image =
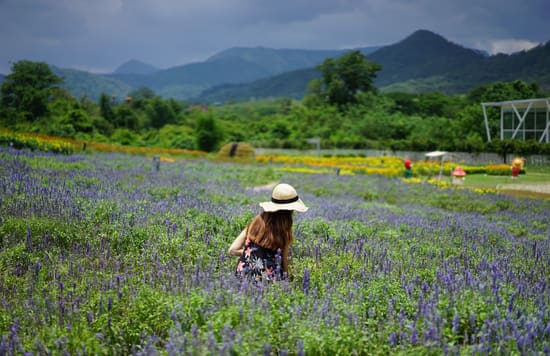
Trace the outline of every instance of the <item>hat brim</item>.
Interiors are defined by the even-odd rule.
[[[306,212],[308,209],[300,198],[295,202],[285,204],[281,204],[270,202],[272,201],[264,202],[263,202],[259,204],[263,209],[264,211],[269,212],[273,212],[281,210],[291,210],[301,212]]]

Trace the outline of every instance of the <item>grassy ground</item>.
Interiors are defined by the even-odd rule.
[[[471,175],[467,176],[464,181],[464,186],[471,188],[489,188],[496,189],[499,191],[516,195],[527,195],[529,196],[550,199],[550,173],[542,172],[528,172],[527,174],[521,175],[516,179],[514,179],[510,176]]]
[[[464,186],[476,188],[478,187],[489,188],[495,188],[498,186],[504,186],[512,184],[514,185],[523,184],[546,184],[550,183],[550,173],[529,173],[524,175],[520,175],[517,179],[514,179],[510,176],[496,176],[476,174],[477,175],[469,175],[465,178],[464,182]]]

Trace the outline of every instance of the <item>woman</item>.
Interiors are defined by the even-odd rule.
[[[273,188],[271,201],[260,203],[264,211],[256,216],[253,220],[239,235],[230,246],[228,251],[230,255],[239,256],[236,272],[237,276],[244,277],[257,281],[264,280],[277,280],[285,278],[288,272],[288,256],[293,239],[292,226],[293,222],[292,217],[293,211],[304,212],[308,210],[293,187],[282,182]]]

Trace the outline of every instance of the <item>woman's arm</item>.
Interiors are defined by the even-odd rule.
[[[246,239],[246,235],[247,229],[244,229],[239,235],[233,242],[230,246],[228,250],[228,254],[231,255],[236,256],[240,256],[243,252],[243,247],[245,243]]]

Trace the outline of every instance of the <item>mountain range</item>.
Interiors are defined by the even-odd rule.
[[[313,67],[319,64],[328,57],[336,57],[343,54],[346,50],[325,50],[273,49],[261,47],[253,48],[232,48],[214,55],[203,62],[192,63],[161,70],[148,74],[120,72],[120,67],[112,74],[105,76],[130,85],[135,88],[142,87],[148,87],[161,96],[182,99],[196,98],[204,91],[218,85],[227,84],[236,84],[249,83],[262,78],[267,78],[297,69]],[[368,54],[376,51],[380,47],[368,47],[361,49],[363,53]]]
[[[139,87],[148,87],[160,96],[193,101],[210,102],[242,101],[258,98],[277,97],[302,98],[306,92],[307,83],[312,79],[321,77],[315,67],[329,57],[336,58],[349,50],[324,50],[274,49],[262,47],[234,47],[218,53],[204,61],[163,69],[135,60],[127,61],[110,74],[94,74],[88,72],[51,66],[53,72],[64,78],[64,86],[74,95],[78,97],[85,95],[92,99],[97,99],[101,93],[122,97]],[[545,89],[550,89],[550,41],[529,50],[509,55],[502,54],[490,56],[482,51],[466,48],[428,30],[418,30],[397,43],[385,46],[357,48],[370,60],[382,65],[374,84],[382,91],[429,92],[437,91],[449,94],[466,93],[477,86],[497,81],[509,81],[514,80],[535,81]]]
[[[447,94],[457,94],[466,93],[478,86],[495,82],[520,80],[537,82],[543,89],[550,90],[550,41],[527,51],[523,51],[509,55],[501,54],[490,56],[483,52],[463,47],[447,40],[441,36],[427,30],[419,30],[398,43],[382,47],[365,56],[370,60],[383,65],[375,80],[375,84],[382,92],[441,92]],[[312,79],[320,77],[320,73],[311,67],[297,71],[238,85],[222,85],[211,88],[201,93],[200,100],[206,102],[242,101],[257,98],[284,96],[296,98],[301,98],[305,94],[307,83]]]

